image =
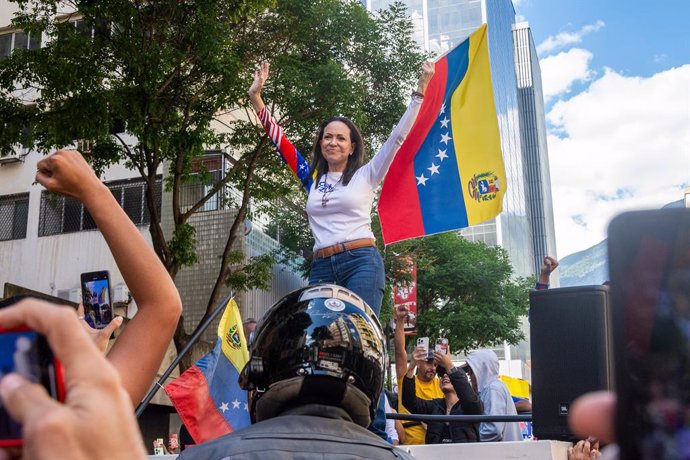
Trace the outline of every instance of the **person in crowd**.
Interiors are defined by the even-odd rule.
[[[436,371],[436,365],[433,358],[417,362],[417,371],[415,377],[415,396],[421,399],[430,400],[444,398]],[[409,310],[404,305],[400,305],[394,310],[395,320],[395,330],[394,334],[395,356],[396,375],[398,379],[398,389],[403,387],[403,379],[408,369],[408,357],[405,346],[404,322]],[[424,444],[426,437],[426,428],[421,422],[413,421],[401,422],[405,430],[405,444]],[[402,414],[409,414],[410,412],[404,405],[401,397],[398,401],[398,412]]]
[[[549,256],[545,256],[543,261],[537,281],[535,287],[536,290],[544,290],[549,289],[550,285],[550,278],[551,274],[559,265],[558,261],[554,258]]]
[[[75,198],[83,203],[106,241],[125,282],[137,304],[138,312],[124,329],[106,356],[120,374],[124,385],[134,404],[140,402],[153,382],[175,331],[182,309],[180,297],[175,285],[156,254],[126,214],[107,187],[98,178],[80,153],[76,151],[60,150],[38,162],[36,180],[48,190]],[[93,337],[104,352],[111,330],[107,328],[107,332],[95,331]]]
[[[383,261],[375,245],[375,239],[371,227],[371,210],[376,191],[383,179],[396,153],[406,137],[419,111],[426,88],[434,72],[434,63],[425,62],[407,110],[377,154],[365,165],[365,146],[360,132],[351,120],[344,117],[329,118],[320,125],[313,149],[311,166],[288,140],[265,106],[261,96],[262,89],[269,76],[269,64],[261,64],[248,91],[250,101],[265,130],[283,158],[301,182],[308,195],[306,209],[315,244],[308,283],[333,282],[352,290],[363,298],[377,316],[380,312],[385,280]]]
[[[386,441],[394,445],[400,445],[400,440],[399,435],[396,424],[397,420],[387,419],[386,420],[385,430],[387,437]],[[381,397],[384,401],[384,413],[394,413],[394,412],[386,396]]]
[[[145,460],[147,456],[136,419],[130,391],[123,384],[121,373],[106,359],[81,325],[72,307],[57,306],[38,299],[27,298],[0,310],[0,327],[11,328],[25,325],[45,336],[56,357],[63,365],[65,376],[66,401],[61,403],[51,399],[43,386],[28,381],[16,373],[7,374],[0,381],[0,397],[3,406],[23,427],[23,448],[0,448],[0,459],[21,458],[37,460],[92,460],[108,459],[117,460]]]
[[[499,362],[497,355],[492,350],[483,349],[472,352],[467,358],[465,368],[473,388],[479,395],[484,407],[484,415],[517,415],[517,411],[507,386],[498,378]],[[483,422],[480,426],[480,440],[484,442],[509,441],[521,441],[523,437],[518,422]]]
[[[423,359],[415,359],[411,361],[402,384],[402,397],[403,403],[412,413],[419,414],[444,415],[483,415],[483,406],[476,392],[472,389],[466,373],[460,368],[453,366],[450,355],[437,352],[433,352],[433,358],[443,375],[439,383],[445,397],[431,400],[424,400],[416,396],[415,369],[420,361],[425,362],[427,353],[424,349],[416,348],[413,353],[414,357]],[[474,442],[479,441],[479,423],[428,421],[427,425],[425,443],[429,444]]]
[[[596,460],[601,457],[601,453],[599,449],[599,441],[593,438],[589,438],[584,440],[580,440],[572,446],[568,448],[568,460]]]
[[[518,414],[526,414],[532,412],[532,405],[529,399],[520,397],[512,396],[513,403],[515,404],[516,410]]]
[[[187,449],[179,456],[180,460],[253,459],[331,458],[336,457],[379,459],[413,458],[366,429],[374,415],[383,386],[385,354],[382,332],[372,310],[350,291],[335,285],[320,285],[315,287],[306,287],[290,293],[269,309],[258,326],[250,351],[250,359],[241,374],[240,384],[249,391],[250,413],[255,424],[238,431]]]

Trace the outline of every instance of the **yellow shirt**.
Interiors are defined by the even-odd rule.
[[[434,377],[433,381],[425,382],[421,381],[416,375],[415,378],[416,396],[422,399],[427,400],[435,399],[445,397],[440,388],[439,377]],[[425,444],[426,428],[422,425],[416,425],[414,426],[405,428],[406,439],[404,444]],[[398,412],[402,414],[407,414],[411,413],[402,405],[402,378],[398,383],[399,392],[398,403]],[[403,420],[402,423],[408,422]]]

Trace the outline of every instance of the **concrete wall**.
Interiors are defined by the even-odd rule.
[[[30,152],[22,162],[0,165],[0,196],[29,192],[29,212],[26,238],[18,240],[0,241],[0,294],[4,294],[4,284],[8,282],[56,296],[60,290],[78,289],[80,284],[80,273],[97,270],[110,270],[112,288],[125,285],[107,246],[99,231],[95,230],[41,237],[38,236],[41,193],[45,188],[34,183],[37,162],[44,156],[36,152]],[[121,166],[115,166],[104,172],[103,180],[115,180],[133,177],[132,172]],[[150,242],[151,238],[146,227],[139,228],[143,237]]]

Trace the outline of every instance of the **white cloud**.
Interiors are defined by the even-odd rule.
[[[602,20],[598,20],[596,23],[584,26],[579,30],[575,32],[562,32],[555,36],[550,36],[536,47],[538,54],[546,54],[563,47],[576,44],[581,42],[583,37],[588,34],[597,31],[606,25]]]
[[[623,211],[635,209],[654,209],[682,198],[684,187],[690,185],[690,88],[687,83],[690,79],[690,64],[658,73],[648,78],[623,76],[609,68],[584,91],[568,100],[557,102],[546,117],[556,128],[548,138],[553,201],[559,258],[587,248],[606,238],[607,225],[613,216]],[[558,138],[553,132],[561,133]]]
[[[569,91],[572,85],[576,82],[583,82],[593,78],[593,73],[589,66],[592,57],[592,53],[586,50],[579,48],[574,48],[567,51],[540,60],[544,98],[547,101],[554,96]]]

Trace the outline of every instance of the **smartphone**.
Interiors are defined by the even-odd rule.
[[[96,329],[101,329],[107,326],[112,319],[112,308],[110,283],[108,271],[93,271],[95,272],[81,273],[81,279],[82,301],[84,308],[84,318],[90,326]]]
[[[435,349],[435,351],[444,355],[449,353],[448,340],[447,338],[438,338],[436,342]]]
[[[427,337],[419,337],[417,340],[417,347],[423,347],[428,353],[429,347],[429,338]]]
[[[63,372],[59,362],[55,359],[45,337],[30,329],[22,327],[20,328],[6,329],[0,328],[0,377],[11,372],[17,372],[29,381],[43,385],[52,397],[60,401],[64,401],[65,393]],[[20,425],[10,417],[0,401],[0,447],[17,446],[22,446],[22,430]]]
[[[690,323],[690,209],[680,208],[623,213],[610,222],[608,242],[615,371],[615,386],[617,397],[616,429],[621,459],[659,460],[687,458],[690,432]]]

